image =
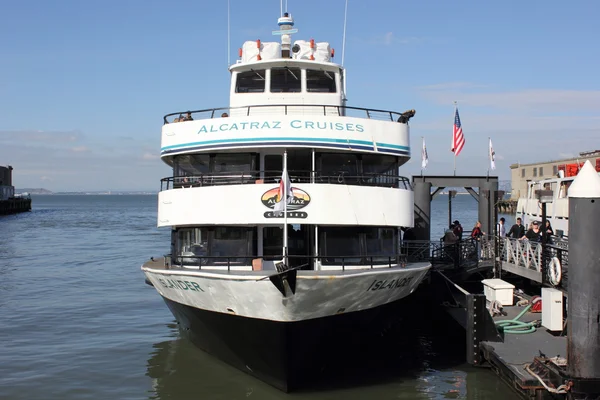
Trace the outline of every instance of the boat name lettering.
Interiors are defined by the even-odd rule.
[[[159,282],[161,283],[163,287],[168,288],[174,288],[182,290],[200,291],[205,292],[197,283],[193,282],[180,280],[170,279],[166,279],[158,278]]]
[[[253,130],[257,129],[264,130],[282,129],[282,121],[257,121],[247,122],[240,122],[202,125],[198,131],[198,134],[205,133],[214,133],[228,131],[236,131]],[[364,132],[364,126],[361,124],[321,121],[297,120],[293,120],[289,122],[289,128],[296,129],[329,130],[357,132]]]
[[[413,277],[411,275],[410,277],[394,279],[390,280],[374,280],[366,291],[372,290],[371,291],[387,289],[393,289],[406,286],[412,281]]]

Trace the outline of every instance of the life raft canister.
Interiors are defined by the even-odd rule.
[[[550,282],[552,285],[556,286],[560,284],[562,277],[562,268],[560,262],[560,261],[557,257],[553,257],[550,262],[548,266],[548,274]]]

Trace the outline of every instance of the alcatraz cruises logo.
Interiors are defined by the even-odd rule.
[[[287,205],[287,218],[307,218],[308,213],[297,210],[299,210],[307,206],[311,201],[308,193],[298,188],[291,187],[293,197]],[[280,191],[280,186],[268,190],[262,195],[261,200],[264,205],[270,209],[274,209],[275,205],[283,195]],[[283,218],[283,213],[279,213],[276,216],[274,211],[268,211],[264,213],[264,218]]]

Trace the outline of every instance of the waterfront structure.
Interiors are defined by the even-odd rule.
[[[13,166],[0,166],[0,215],[19,213],[31,210],[31,198],[27,195],[15,195],[15,189],[12,183],[12,176]]]
[[[595,166],[596,171],[600,171],[600,150],[593,151],[583,152],[579,153],[579,157],[575,157],[557,160],[552,160],[525,164],[517,163],[510,165],[511,173],[511,200],[517,200],[521,197],[526,197],[528,192],[528,182],[554,178],[559,177],[559,171],[563,171],[564,177],[575,177],[587,159]]]
[[[413,227],[413,192],[408,178],[399,175],[399,168],[410,159],[408,122],[414,115],[414,109],[402,113],[346,106],[346,69],[332,61],[334,53],[327,42],[291,41],[294,21],[286,12],[278,21],[281,43],[254,41],[244,43],[238,62],[231,66],[230,107],[181,112],[165,115],[162,131],[161,159],[172,168],[172,176],[163,179],[158,201],[158,226],[171,229],[171,247],[168,256],[149,260],[141,267],[148,282],[160,293],[181,326],[200,347],[236,367],[286,391],[297,389],[325,370],[333,349],[361,352],[359,335],[374,328],[376,319],[394,303],[413,293],[431,267],[430,261],[409,263],[399,247],[401,227]]]

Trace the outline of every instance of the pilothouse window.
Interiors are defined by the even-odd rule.
[[[260,70],[254,70],[237,73],[236,88],[236,93],[260,93],[265,91],[265,78],[266,74],[264,69]]]
[[[336,91],[335,73],[334,72],[318,70],[306,70],[307,78],[307,92],[335,93]]]
[[[281,92],[294,92],[296,93],[301,92],[301,72],[300,68],[294,68],[285,67],[281,68],[271,68],[271,91],[276,93]]]

